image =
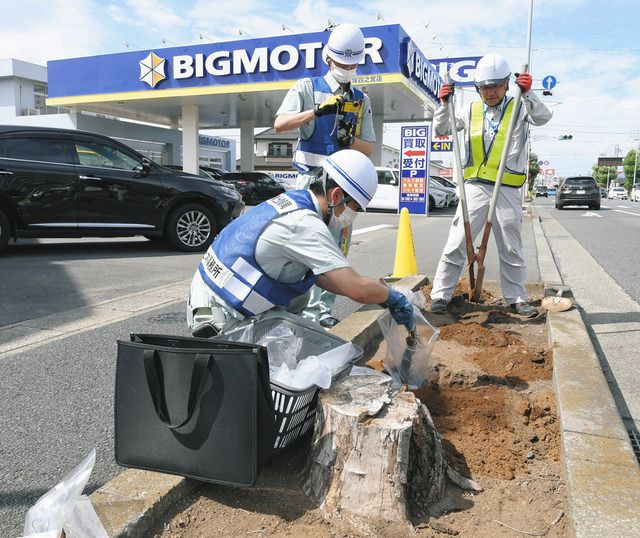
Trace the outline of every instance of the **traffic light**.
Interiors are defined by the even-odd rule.
[[[559,138],[559,140],[572,140],[573,136],[571,135],[561,135]]]

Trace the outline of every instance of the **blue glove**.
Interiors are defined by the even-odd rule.
[[[415,322],[413,312],[413,306],[406,297],[406,296],[392,287],[389,290],[388,300],[380,304],[384,308],[388,308],[392,317],[396,323],[403,325],[410,331],[415,328]]]

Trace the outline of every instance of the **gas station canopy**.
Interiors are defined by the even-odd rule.
[[[182,115],[182,107],[197,105],[199,129],[241,127],[241,121],[249,120],[256,126],[271,126],[286,91],[300,78],[323,76],[328,69],[321,57],[330,32],[322,32],[192,45],[52,61],[48,62],[49,105],[70,107],[113,116],[175,126]],[[383,122],[421,120],[436,104],[441,78],[399,24],[362,28],[365,39],[365,59],[358,69],[358,76],[354,83],[368,92],[374,113]]]

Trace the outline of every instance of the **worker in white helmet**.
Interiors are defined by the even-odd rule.
[[[321,54],[330,69],[324,77],[307,78],[299,80],[287,94],[277,112],[274,127],[277,132],[299,129],[299,142],[293,157],[293,165],[301,172],[296,187],[302,189],[308,188],[318,168],[325,157],[345,148],[356,150],[367,156],[371,155],[372,145],[375,139],[370,101],[367,95],[350,83],[357,74],[357,68],[364,58],[365,43],[361,29],[351,24],[342,24],[333,29]],[[314,287],[305,315],[328,329],[339,321],[331,315],[335,294]],[[345,220],[343,229],[332,229],[332,234],[346,257],[350,245],[352,226]]]
[[[525,182],[528,163],[528,145],[529,125],[544,125],[551,119],[552,113],[531,90],[532,78],[528,73],[516,74],[516,83],[522,90],[521,106],[514,108],[514,99],[507,96],[511,71],[505,59],[496,54],[488,54],[479,61],[476,67],[474,81],[481,100],[471,104],[469,112],[457,120],[457,131],[464,130],[466,153],[464,168],[464,179],[472,238],[476,237],[485,224],[503,149],[506,142],[506,133],[512,113],[517,115],[500,191],[496,203],[493,230],[499,256],[502,291],[505,300],[519,316],[534,317],[539,312],[528,303],[525,287],[525,263],[521,233],[522,219],[521,188]],[[463,267],[467,261],[465,234],[459,206],[435,275],[431,295],[432,300],[431,311],[440,314],[446,313],[448,304]],[[445,105],[454,90],[453,84],[444,84],[438,94],[442,104],[435,110],[433,123],[436,136],[450,135],[452,131]]]
[[[246,324],[252,320],[279,314],[282,310],[299,315],[308,302],[308,292],[314,284],[363,304],[378,304],[389,309],[396,322],[414,329],[413,307],[402,293],[359,274],[351,267],[331,235],[330,230],[342,229],[346,221],[352,221],[358,209],[367,207],[377,188],[377,174],[371,161],[359,152],[347,149],[338,152],[324,160],[308,190],[288,191],[249,210],[222,230],[206,253],[193,278],[187,309],[188,324],[196,336],[208,336]]]

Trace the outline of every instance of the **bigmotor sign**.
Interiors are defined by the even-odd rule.
[[[307,77],[324,76],[327,68],[322,58],[322,51],[330,34],[326,31],[295,35],[287,35],[217,43],[209,43],[53,61],[48,62],[49,98],[52,102],[76,96],[99,97],[101,101],[138,98],[135,93],[144,92],[147,96],[161,95],[163,90],[171,90],[174,95],[184,95],[202,88],[214,86],[221,87],[234,85],[236,92],[239,84],[256,84],[255,89],[287,89],[291,81]],[[420,90],[435,102],[442,78],[398,24],[362,28],[365,39],[365,57],[358,69],[358,74],[365,77],[373,83],[396,81],[395,76],[402,73],[418,86]]]

